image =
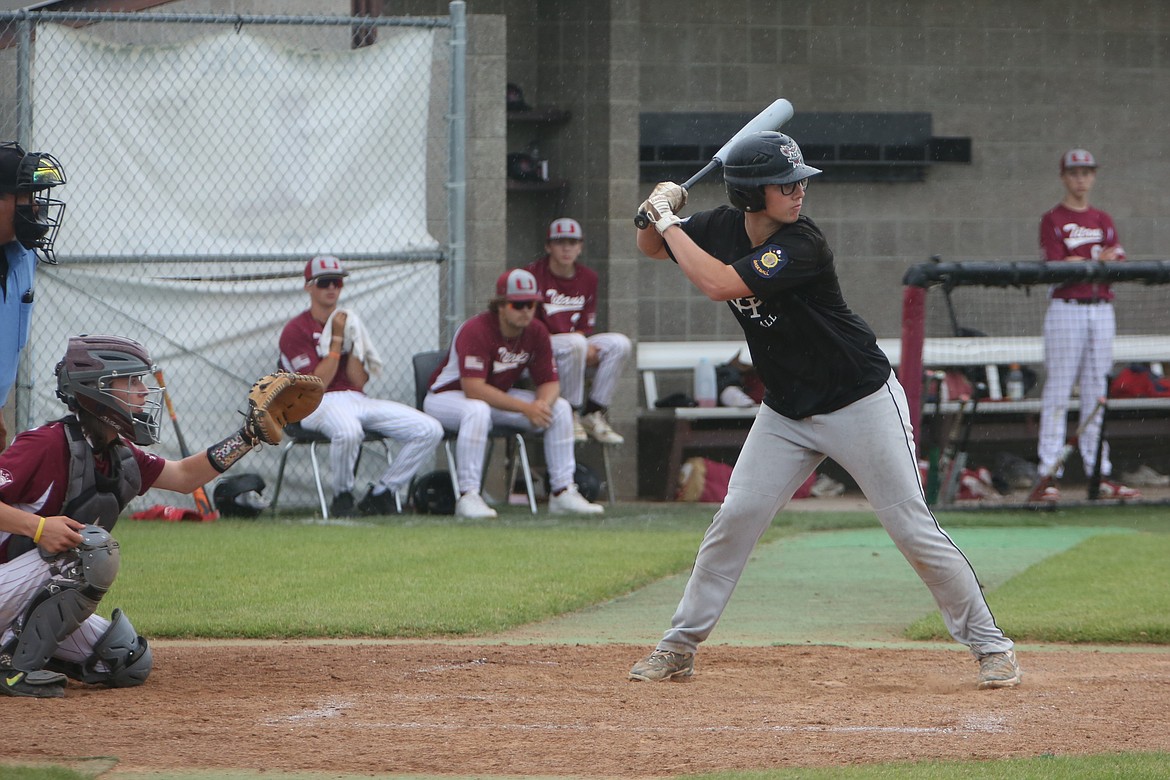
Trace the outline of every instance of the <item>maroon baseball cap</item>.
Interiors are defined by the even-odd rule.
[[[319,278],[336,278],[348,276],[349,272],[345,271],[339,258],[331,255],[320,255],[309,260],[305,267],[304,274],[306,282],[312,281]]]
[[[540,301],[543,297],[540,292],[536,279],[533,274],[524,269],[517,268],[505,272],[498,278],[496,288],[497,296],[503,297],[508,301]]]

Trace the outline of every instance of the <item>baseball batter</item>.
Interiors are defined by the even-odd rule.
[[[543,431],[544,451],[548,468],[550,513],[600,514],[605,508],[584,499],[574,482],[576,467],[573,443],[571,406],[562,396],[548,331],[534,316],[542,296],[531,272],[515,268],[500,275],[489,309],[463,323],[457,330],[445,361],[430,379],[423,409],[440,421],[446,430],[457,431],[456,466],[459,491],[455,515],[467,518],[495,518],[497,514],[482,497],[481,488],[488,437],[495,424],[528,431]],[[513,387],[525,371],[529,372],[536,390]]]
[[[304,271],[305,287],[311,306],[284,326],[279,343],[281,368],[297,373],[313,373],[327,385],[325,395],[316,411],[301,421],[304,428],[320,432],[330,439],[330,460],[333,494],[330,511],[335,516],[398,514],[397,493],[406,486],[443,437],[442,428],[436,420],[410,406],[393,401],[374,398],[364,392],[377,352],[353,311],[338,306],[347,273],[338,257],[322,254],[307,261]],[[366,430],[374,431],[400,444],[396,457],[387,453],[388,466],[356,506],[354,501],[355,469]]]
[[[673,259],[691,282],[712,300],[725,301],[744,331],[753,362],[766,388],[765,398],[735,465],[725,499],[707,531],[671,626],[654,651],[631,668],[631,680],[656,681],[692,675],[696,647],[713,631],[759,538],[798,488],[827,456],[832,458],[858,482],[890,537],[930,590],[954,639],[968,646],[979,663],[979,688],[1010,687],[1021,682],[1012,642],[996,625],[971,565],[929,511],[919,476],[906,397],[872,331],[844,302],[827,240],[813,221],[801,214],[809,180],[822,171],[805,164],[797,143],[780,132],[758,132],[733,145],[725,159],[724,175],[732,208],[724,206],[682,219],[675,214],[686,202],[686,191],[672,181],[658,184],[642,207],[656,227],[638,232],[638,248],[651,259]]]
[[[574,409],[574,438],[581,442],[590,436],[604,444],[621,444],[625,439],[608,423],[607,412],[632,347],[630,339],[623,334],[610,332],[595,333],[597,306],[598,275],[593,270],[579,263],[584,237],[580,223],[570,218],[559,218],[549,225],[545,246],[546,255],[526,267],[536,278],[543,297],[537,316],[549,330],[558,371],[562,395]],[[593,375],[586,401],[585,390],[587,372]]]
[[[1079,386],[1080,414],[1090,414],[1096,399],[1106,395],[1108,374],[1112,371],[1115,329],[1112,289],[1105,283],[1078,282],[1053,286],[1043,328],[1046,376],[1043,392],[1038,446],[1039,478],[1028,501],[1059,501],[1060,495],[1056,482],[1064,473],[1060,457],[1066,438],[1068,403],[1074,386]],[[1126,258],[1110,214],[1089,205],[1089,195],[1095,181],[1097,163],[1091,153],[1083,149],[1071,149],[1061,156],[1060,175],[1066,192],[1060,203],[1042,216],[1040,224],[1040,244],[1043,261],[1052,262],[1098,260],[1103,261],[1122,261]],[[1102,415],[1096,412],[1084,427],[1077,441],[1086,473],[1093,471],[1102,425]],[[1100,497],[1125,499],[1141,497],[1139,492],[1108,479],[1113,470],[1107,441],[1101,445]]]
[[[109,535],[126,504],[152,487],[188,494],[218,476],[259,443],[248,426],[214,446],[178,461],[165,460],[139,448],[158,441],[163,389],[153,382],[155,368],[144,346],[132,340],[114,336],[80,336],[71,338],[65,355],[57,367],[57,394],[70,409],[70,416],[20,434],[0,456],[0,695],[43,698],[63,697],[66,677],[110,687],[129,687],[145,683],[153,664],[147,641],[137,634],[125,614],[115,608],[109,620],[95,614],[98,603],[113,583],[121,561],[118,543]]]

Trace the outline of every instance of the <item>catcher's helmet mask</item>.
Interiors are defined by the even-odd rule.
[[[62,221],[65,208],[64,201],[51,197],[48,190],[67,182],[63,166],[53,155],[43,152],[26,152],[17,142],[0,143],[0,193],[20,195],[33,194],[32,203],[17,203],[14,216],[15,239],[26,249],[39,250],[43,259],[50,264],[58,263],[52,248]]]
[[[57,395],[71,411],[98,420],[139,446],[147,446],[158,442],[164,388],[158,384],[154,374],[156,369],[145,347],[134,340],[118,336],[83,335],[69,338],[66,354],[56,367]],[[113,381],[126,378],[140,380],[143,387],[129,392],[113,388]]]
[[[747,212],[763,211],[765,205],[764,186],[768,184],[791,184],[821,174],[821,170],[805,164],[799,145],[788,135],[774,131],[761,131],[748,136],[732,147],[723,166],[723,174],[730,203],[737,208]]]

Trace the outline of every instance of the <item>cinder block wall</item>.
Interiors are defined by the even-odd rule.
[[[891,4],[877,0],[844,0],[654,4],[637,0],[580,0],[571,4],[522,0],[471,0],[468,13],[505,16],[507,80],[523,85],[528,103],[569,109],[574,117],[541,140],[555,175],[571,180],[566,194],[505,196],[507,243],[495,266],[520,265],[541,250],[541,224],[562,213],[578,217],[588,234],[585,260],[600,271],[607,301],[601,322],[641,340],[737,338],[740,332],[726,308],[698,296],[673,265],[648,261],[637,256],[630,217],[651,186],[638,181],[638,116],[640,112],[757,111],[779,96],[791,99],[798,112],[862,111],[931,113],[934,135],[972,138],[971,164],[934,164],[921,184],[813,184],[805,209],[824,228],[835,250],[846,298],[883,338],[900,333],[901,277],[908,266],[938,254],[947,260],[1024,260],[1036,258],[1038,217],[1062,196],[1056,161],[1068,146],[1092,149],[1101,164],[1093,201],[1113,214],[1131,259],[1166,259],[1169,163],[1162,132],[1170,113],[1170,5],[1143,0],[1042,1],[1015,4],[920,0]],[[622,394],[631,401],[610,414],[629,442],[620,455],[619,495],[634,496],[636,378],[631,366]],[[725,202],[716,176],[691,191],[691,210]],[[445,12],[446,2],[388,2],[384,13]],[[507,149],[525,141],[505,131]]]

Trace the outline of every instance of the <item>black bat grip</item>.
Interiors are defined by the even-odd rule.
[[[637,215],[635,216],[634,221],[635,226],[640,230],[644,230],[650,226],[650,220],[648,216],[645,212],[639,211]]]

